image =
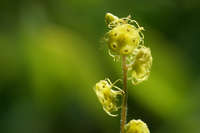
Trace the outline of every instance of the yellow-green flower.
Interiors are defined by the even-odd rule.
[[[132,54],[135,49],[137,48],[141,41],[142,43],[143,41],[143,36],[141,32],[142,29],[143,31],[143,28],[138,25],[136,21],[130,19],[130,17],[124,18],[119,18],[109,13],[107,13],[105,19],[106,17],[106,22],[108,23],[108,27],[111,29],[106,33],[105,38],[105,40],[108,45],[109,49],[116,55],[128,55]],[[136,23],[137,27],[131,24],[132,22]]]
[[[102,105],[104,110],[108,115],[113,116],[118,116],[114,114],[112,114],[112,112],[116,112],[120,108],[118,104],[117,103],[117,95],[122,95],[123,91],[121,89],[114,85],[114,84],[118,82],[120,80],[118,80],[113,83],[108,79],[104,80],[101,80],[97,83],[96,84],[94,88],[94,89],[99,100]],[[118,91],[116,90],[111,89],[114,88],[118,89]]]
[[[127,125],[126,123],[125,129],[125,133],[150,133],[150,132],[146,124],[147,123],[142,122],[144,121],[138,120],[131,120]]]
[[[143,46],[140,48],[135,50],[134,53],[134,60],[131,70],[132,82],[133,84],[137,84],[143,81],[148,79],[150,72],[150,71],[152,64],[152,57],[150,49]]]

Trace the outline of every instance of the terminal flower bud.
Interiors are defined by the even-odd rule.
[[[119,20],[119,18],[118,17],[113,15],[114,14],[108,13],[106,13],[105,17],[105,21],[108,26],[111,22]]]

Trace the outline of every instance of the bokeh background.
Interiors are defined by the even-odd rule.
[[[122,76],[120,63],[113,62],[113,59],[107,54],[107,46],[102,42],[102,38],[107,29],[104,20],[104,16],[106,12],[110,12],[120,17],[124,17],[130,15],[141,24],[145,29],[145,45],[151,48],[153,56],[153,64],[151,74],[149,80],[135,87],[129,83],[129,99],[128,120],[135,119],[141,119],[147,123],[152,133],[200,133],[200,70],[200,57],[199,53],[200,45],[200,0],[81,0],[1,0],[0,3],[0,133],[119,133],[119,117],[113,118],[107,115],[103,110],[92,88],[96,82],[107,77],[114,81]]]

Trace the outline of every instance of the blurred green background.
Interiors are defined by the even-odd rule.
[[[120,63],[113,62],[113,59],[107,54],[107,46],[102,42],[102,38],[107,29],[104,20],[104,16],[106,12],[110,12],[120,17],[124,17],[130,15],[141,24],[145,29],[145,44],[151,48],[153,57],[153,64],[151,74],[149,80],[135,87],[129,84],[129,99],[128,120],[135,119],[141,119],[147,123],[152,133],[200,133],[200,127],[199,125],[200,121],[200,57],[199,53],[200,45],[200,0],[95,0],[1,0],[0,3],[0,133],[119,133],[119,117],[113,118],[107,115],[103,110],[92,88],[96,82],[107,77],[114,81],[122,76]]]

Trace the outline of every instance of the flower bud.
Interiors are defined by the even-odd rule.
[[[147,123],[142,122],[144,121],[138,120],[131,120],[127,125],[126,123],[125,129],[125,133],[150,133],[150,132],[146,124]]]
[[[106,13],[105,18],[106,23],[107,25],[114,21],[118,20],[119,18],[118,17],[113,15],[114,14],[108,13]]]

